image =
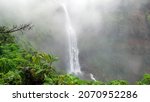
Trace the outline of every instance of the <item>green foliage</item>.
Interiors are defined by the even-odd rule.
[[[34,50],[27,51],[19,48],[19,46],[13,42],[14,39],[13,38],[10,34],[0,34],[0,42],[1,40],[0,47],[0,72],[4,74],[2,76],[1,74],[0,83],[3,84],[42,84],[44,80],[45,77],[49,77],[53,75],[55,72],[54,68],[52,65],[53,62],[57,60],[54,56],[44,53],[35,52]],[[1,27],[0,30],[0,32],[4,32],[6,29],[5,27]],[[8,41],[7,39],[11,39],[12,41],[12,42]]]
[[[21,77],[18,72],[13,71],[9,71],[9,72],[5,74],[1,74],[0,77],[1,75],[0,80],[0,84],[11,85],[20,85],[22,83],[21,78]]]
[[[9,71],[10,70],[15,69],[16,66],[15,65],[13,61],[13,60],[5,58],[0,58],[0,72],[4,72],[5,73]]]
[[[50,77],[56,76],[56,72],[54,67],[52,65],[53,62],[57,60],[57,59],[55,56],[51,55],[41,52],[37,52],[33,50],[28,51],[21,49],[14,43],[9,43],[5,42],[5,44],[0,45],[0,72],[4,74],[2,78],[0,79],[0,83],[6,84],[25,84],[29,85],[38,84],[43,84],[45,78],[48,77],[52,78]],[[13,79],[16,77],[19,81],[19,78],[21,78],[21,82],[17,82],[17,79]],[[18,77],[17,75],[18,73]],[[14,83],[13,82],[14,80]]]
[[[1,45],[0,48],[0,54],[1,52],[0,57],[0,72],[4,72],[5,73],[9,71],[10,70],[14,70],[19,67],[21,66],[28,65],[26,64],[30,62],[29,61],[23,57],[23,54],[19,48],[16,44],[12,43],[13,44],[9,44]]]
[[[44,82],[45,78],[52,78],[57,75],[57,74],[54,68],[49,66],[44,66],[34,65],[30,65],[30,67],[26,67],[22,68],[21,73],[22,78],[23,80],[23,84],[32,85],[30,84],[34,85],[33,84],[37,85],[45,83]]]
[[[23,82],[27,82],[23,84],[41,84],[43,83],[45,78],[49,77],[50,78],[56,75],[57,74],[54,67],[52,65],[53,62],[57,60],[57,58],[51,55],[44,53],[34,52],[33,56],[31,58],[31,63],[27,68],[23,68],[22,73],[24,74],[22,74],[25,81]]]
[[[108,85],[128,85],[128,82],[124,80],[115,80],[108,82]]]
[[[52,55],[51,55],[44,53],[35,52],[34,56],[32,57],[32,61],[34,64],[41,65],[45,65],[52,66],[52,63],[58,60],[57,59],[57,58]]]
[[[150,85],[150,74],[145,74],[142,80],[137,82],[138,85]]]
[[[77,77],[74,76],[70,74],[66,74],[64,75],[59,75],[55,77],[51,78],[48,78],[48,76],[45,80],[45,83],[44,84],[59,85],[101,85],[105,84],[99,81],[92,81],[82,80]]]
[[[14,58],[21,57],[21,53],[18,46],[16,44],[12,43],[13,44],[5,44],[4,46],[0,46],[1,52],[0,58],[1,57],[10,58],[10,59]]]
[[[4,74],[2,73],[0,73],[0,85],[4,85],[5,83],[3,78]]]
[[[71,75],[65,74],[67,75],[61,75],[57,76],[56,80],[55,78],[55,83],[59,85],[72,85],[81,84],[84,82],[80,80],[78,80],[80,79],[76,77]]]

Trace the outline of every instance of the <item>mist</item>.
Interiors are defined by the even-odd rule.
[[[66,71],[68,68],[68,63],[69,59],[68,54],[68,43],[65,26],[66,18],[61,3],[65,4],[68,10],[72,24],[72,25],[76,31],[78,43],[79,51],[79,59],[82,71],[86,74],[92,73],[97,80],[107,81],[115,79],[124,79],[133,82],[139,79],[145,73],[150,72],[148,67],[150,64],[148,61],[150,59],[149,55],[150,33],[149,27],[150,27],[146,21],[146,15],[150,9],[149,10],[146,4],[150,4],[149,0],[86,0],[0,0],[0,24],[8,26],[30,23],[34,25],[33,29],[22,34],[19,33],[15,34],[17,41],[22,47],[26,48],[29,44],[39,51],[43,51],[54,55],[59,57],[59,61],[56,63],[56,67],[60,70]],[[22,40],[26,42],[27,44],[22,43]]]

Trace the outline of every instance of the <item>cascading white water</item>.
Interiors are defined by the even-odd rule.
[[[63,3],[62,6],[64,10],[66,17],[66,29],[68,36],[69,50],[69,66],[70,64],[69,68],[70,66],[69,73],[72,73],[76,75],[83,73],[81,71],[81,68],[79,62],[79,51],[77,45],[77,38],[76,33],[73,27],[72,26],[69,14],[67,9],[65,5]]]

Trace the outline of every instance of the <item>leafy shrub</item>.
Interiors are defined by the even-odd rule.
[[[39,52],[41,53],[37,52],[34,52],[30,59],[31,60],[30,65],[29,63],[27,67],[23,67],[21,71],[21,75],[24,83],[22,84],[43,84],[43,83],[46,77],[47,79],[47,77],[51,78],[55,76],[56,76],[57,72],[56,74],[55,68],[52,65],[52,63],[57,59],[53,56],[45,53]]]
[[[41,65],[46,65],[47,63],[48,66],[52,66],[52,63],[58,60],[57,59],[55,56],[47,54],[43,52],[44,53],[35,52],[34,56],[32,57],[32,61],[34,64]]]
[[[21,72],[20,73],[20,74],[22,78],[23,83],[21,84],[28,85],[35,85],[39,84],[39,85],[43,83],[43,79],[42,75],[37,76],[35,73],[37,71],[33,68],[26,67],[22,68]]]
[[[4,85],[5,83],[3,79],[1,77],[0,79],[0,85]]]
[[[3,78],[4,74],[2,73],[0,73],[0,85],[4,85],[4,79]]]
[[[18,46],[17,45],[12,43],[13,44],[5,44],[4,46],[0,46],[1,52],[0,58],[1,57],[10,58],[11,59],[19,57],[21,57],[21,53]]]
[[[54,79],[46,77],[44,80],[44,83],[42,84],[47,85],[55,85],[55,81],[54,80],[56,79],[52,78]]]
[[[18,72],[12,71],[7,72],[9,73],[4,74],[2,79],[3,79],[5,85],[18,85],[22,84],[21,76],[20,76]]]
[[[8,71],[16,68],[16,66],[14,62],[10,59],[4,58],[0,58],[0,72],[4,72],[4,73],[8,72]]]
[[[114,80],[107,83],[109,85],[128,85],[128,82],[124,80]]]
[[[150,85],[150,74],[145,74],[143,79],[142,80],[137,82],[138,85]]]
[[[66,74],[64,75],[57,75],[56,77],[50,78],[47,77],[45,80],[45,83],[44,84],[59,85],[103,85],[103,83],[98,81],[92,81],[82,80],[77,77],[74,76],[70,74]]]

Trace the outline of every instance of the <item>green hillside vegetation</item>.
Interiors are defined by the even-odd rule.
[[[19,46],[16,42],[15,44],[15,40],[14,36],[11,35],[11,32],[5,32],[10,30],[6,27],[1,26],[0,29],[0,84],[3,85],[107,85],[105,84],[112,85],[127,85],[128,83],[127,81],[123,80],[115,80],[108,82],[95,81],[83,80],[79,79],[79,78],[69,74],[63,74],[59,72],[58,73],[53,65],[54,62],[57,62],[58,58],[56,56],[48,54],[43,52],[39,52],[33,49],[28,50],[28,51],[19,47]],[[150,84],[150,74],[145,74],[143,79],[137,82],[137,84],[143,85],[144,84]],[[20,29],[17,30],[20,31]]]

